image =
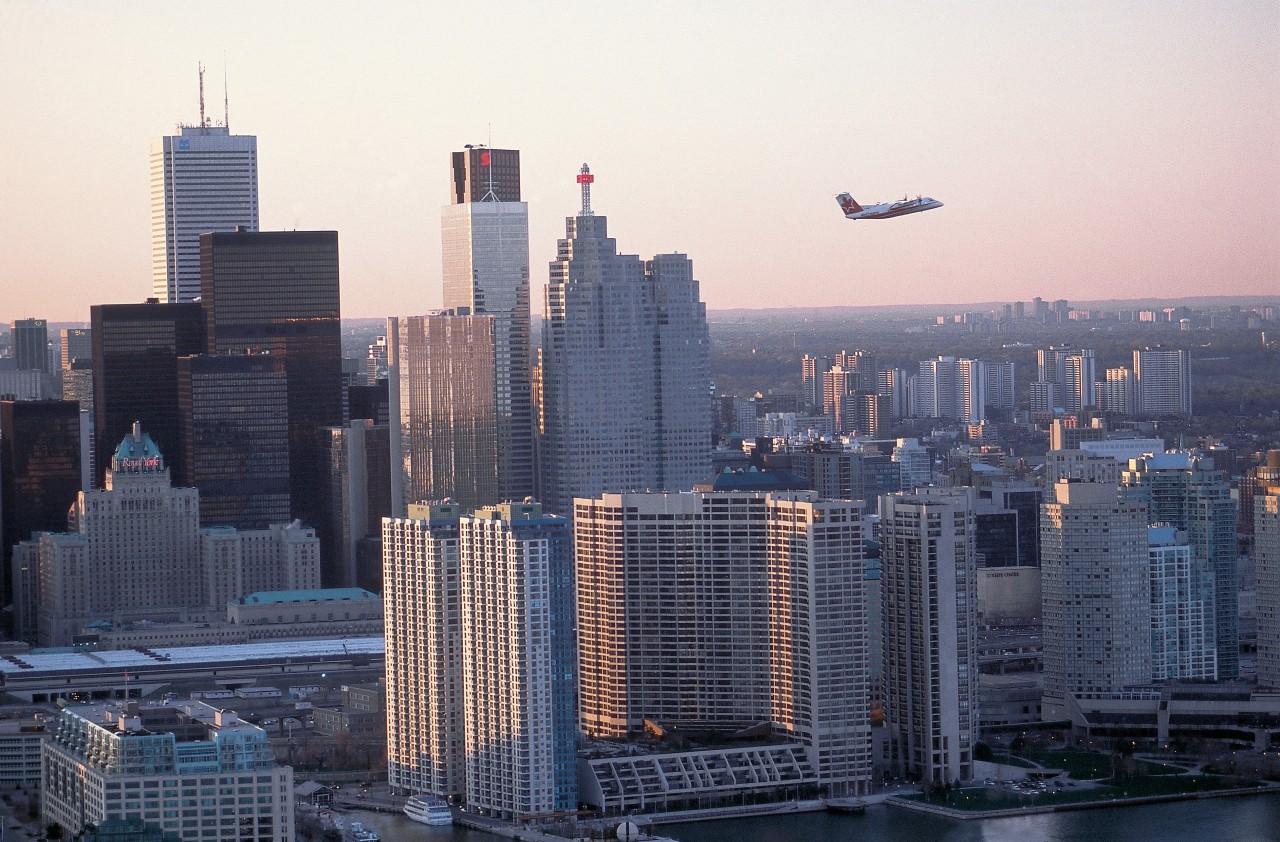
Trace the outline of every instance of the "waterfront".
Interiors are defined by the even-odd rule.
[[[974,821],[953,820],[878,805],[857,816],[816,813],[659,826],[656,831],[684,842],[794,842],[798,840],[866,842],[1117,842],[1133,840],[1144,842],[1273,842],[1280,832],[1280,794],[1208,799],[1121,808],[1110,808]],[[503,837],[463,828],[436,828],[415,824],[403,816],[360,812],[349,814],[378,831],[386,842],[493,842]]]

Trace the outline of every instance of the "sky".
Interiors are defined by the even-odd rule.
[[[748,0],[593,2],[77,2],[0,0],[0,319],[86,320],[91,304],[141,301],[150,294],[149,148],[151,140],[198,119],[197,62],[205,62],[207,111],[221,119],[225,67],[232,133],[258,136],[261,230],[335,229],[340,237],[343,316],[415,315],[441,305],[439,208],[447,203],[449,153],[471,142],[521,150],[523,197],[529,204],[531,279],[543,285],[565,222],[580,207],[575,175],[585,161],[596,175],[592,203],[625,254],[687,253],[709,308],[950,303],[1280,294],[1280,3],[1275,0],[980,2],[759,2]],[[832,197],[846,189],[864,204],[924,194],[946,203],[941,209],[885,221],[845,221]]]

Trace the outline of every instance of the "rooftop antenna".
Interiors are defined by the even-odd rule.
[[[594,180],[594,176],[590,172],[588,165],[584,162],[576,179],[581,186],[582,202],[582,207],[580,216],[594,216],[593,212],[591,208],[590,199],[591,185]]]
[[[225,53],[224,54],[224,125],[227,129],[229,135],[229,103],[227,79],[227,69]]]
[[[204,85],[204,73],[205,69],[202,63],[198,61],[199,95],[199,124],[200,128],[204,129],[208,127],[205,112]]]
[[[480,201],[485,202],[498,202],[499,200],[494,189],[492,160],[491,151],[486,145],[479,145],[480,150],[479,154],[480,166],[487,171],[487,188],[485,194],[481,197]]]

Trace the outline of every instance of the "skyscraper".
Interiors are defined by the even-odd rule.
[[[1153,680],[1158,682],[1173,679],[1212,680],[1217,677],[1213,576],[1187,543],[1185,532],[1168,525],[1148,528],[1148,537],[1151,583],[1151,617],[1153,656]]]
[[[284,361],[287,390],[290,504],[291,513],[327,536],[326,512],[322,495],[313,492],[324,483],[328,441],[323,428],[342,424],[342,381],[338,236],[334,231],[259,232],[239,231],[201,234],[201,306],[205,314],[207,352],[211,354],[269,354]]]
[[[402,794],[428,793],[461,800],[466,794],[462,676],[462,637],[458,543],[460,508],[456,504],[408,505],[408,517],[382,520],[383,578],[386,647],[388,780],[393,791]]]
[[[537,503],[506,503],[480,510],[459,521],[459,560],[467,803],[471,809],[504,818],[577,809],[576,743],[577,728],[572,539],[566,519],[544,514]]]
[[[200,492],[200,521],[202,526],[230,526],[240,529],[261,529],[291,520],[290,467],[287,378],[284,359],[271,355],[202,354],[179,358],[178,378],[183,472],[175,477],[177,485],[193,487]]]
[[[931,785],[971,779],[977,735],[977,577],[975,531],[975,506],[972,489],[922,489],[879,497],[883,639],[884,643],[885,722],[897,744],[903,770]]]
[[[96,463],[95,483],[99,481],[119,442],[131,432],[134,422],[140,422],[159,448],[175,476],[184,476],[178,393],[178,357],[204,352],[204,318],[199,303],[161,304],[153,301],[143,304],[96,305],[91,307]]]
[[[530,374],[531,370],[528,205],[520,200],[519,151],[470,147],[452,155],[452,204],[442,208],[442,242],[444,306],[462,313],[493,316],[494,397],[497,421],[499,496],[480,505],[503,500],[521,500],[535,493],[535,445]]]
[[[0,575],[6,605],[14,598],[10,561],[15,543],[31,539],[34,533],[44,531],[61,531],[66,528],[68,510],[81,488],[80,414],[76,403],[68,401],[0,401],[0,557],[4,561]]]
[[[633,255],[618,255],[615,240],[607,236],[607,218],[595,215],[589,202],[593,177],[584,164],[579,177],[584,201],[578,216],[567,219],[565,238],[559,241],[557,259],[551,263],[543,326],[542,362],[543,434],[541,445],[542,499],[551,511],[568,513],[573,497],[636,489],[686,490],[709,474],[711,417],[709,345],[705,311],[688,257],[680,254],[660,255],[645,263]]]
[[[864,793],[870,778],[869,679],[862,503],[820,500],[815,492],[697,491],[691,494],[651,493],[608,494],[575,501],[574,525],[578,617],[581,723],[588,736],[622,738],[643,728],[645,718],[666,722],[692,721],[731,728],[744,721],[771,721],[777,735],[800,742],[816,783],[829,795]]]
[[[1254,515],[1254,539],[1257,587],[1257,663],[1258,687],[1273,691],[1280,691],[1280,450],[1270,450],[1267,455],[1267,464],[1257,470],[1262,492],[1253,497]]]
[[[1192,409],[1190,364],[1188,351],[1155,346],[1133,351],[1133,370],[1137,396],[1136,411],[1143,415],[1191,415]]]
[[[1147,536],[1148,518],[1145,504],[1120,501],[1112,484],[1060,480],[1053,488],[1054,500],[1043,503],[1041,519],[1041,550],[1044,671],[1043,712],[1046,720],[1070,717],[1071,697],[1106,696],[1151,683],[1153,672],[1150,567]]]
[[[391,430],[393,513],[402,516],[408,503],[454,499],[465,511],[500,502],[499,445],[494,383],[494,329],[498,321],[492,316],[457,315],[452,311],[442,311],[425,316],[388,319],[389,363],[393,380],[393,422]]]
[[[15,366],[19,370],[37,370],[49,374],[47,323],[45,319],[16,319],[12,324]]]
[[[1230,482],[1213,466],[1213,459],[1182,451],[1131,458],[1121,477],[1121,497],[1147,506],[1149,524],[1164,523],[1186,531],[1188,541],[1199,560],[1214,577],[1218,679],[1233,680],[1239,675],[1238,552],[1236,529],[1237,502],[1232,499]]]
[[[196,300],[201,294],[200,233],[233,230],[239,227],[255,232],[259,226],[257,153],[256,136],[232,135],[228,125],[215,125],[204,116],[203,67],[201,71],[201,112],[199,125],[179,125],[179,135],[160,137],[152,142],[150,156],[153,294],[159,301],[172,303]]]

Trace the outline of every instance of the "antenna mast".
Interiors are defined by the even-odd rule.
[[[204,86],[204,73],[205,69],[202,63],[198,61],[199,95],[199,125],[202,130],[208,127],[205,111]]]
[[[580,216],[594,216],[593,212],[591,208],[590,199],[591,185],[594,180],[594,176],[590,172],[588,165],[584,162],[576,180],[581,185],[582,203],[582,207]]]
[[[229,104],[227,80],[227,70],[225,57],[224,53],[224,125],[227,129],[229,135]]]

